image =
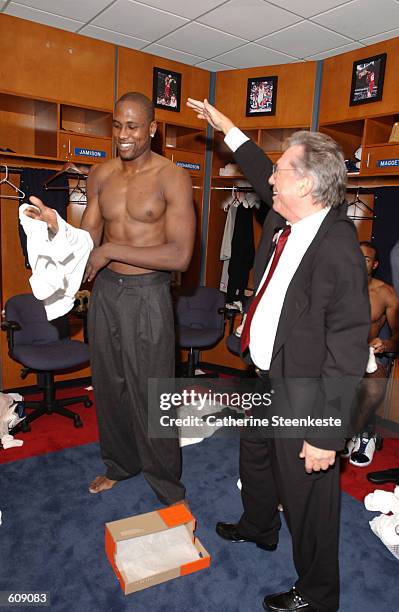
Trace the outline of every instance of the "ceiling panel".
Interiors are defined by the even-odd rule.
[[[392,30],[391,30],[384,33],[366,38],[361,40],[362,44],[369,45],[374,44],[378,42],[390,39],[390,38],[399,37],[399,28],[396,29]]]
[[[354,0],[354,1],[332,10],[313,18],[316,22],[338,31],[347,36],[357,40],[383,32],[391,29],[399,23],[399,4],[394,0]]]
[[[54,14],[28,7],[14,2],[11,2],[4,10],[5,13],[13,16],[47,25],[66,30],[76,32],[84,23],[79,21],[55,15]]]
[[[265,66],[288,63],[292,62],[295,58],[289,56],[260,46],[253,43],[248,43],[248,44],[232,51],[225,53],[214,58],[217,61],[239,68],[243,68],[259,66]]]
[[[185,24],[188,20],[166,12],[140,4],[131,0],[117,0],[117,2],[104,11],[100,16],[93,20],[92,24],[101,27],[128,35],[153,41],[171,31]]]
[[[159,43],[169,47],[200,56],[209,59],[216,55],[230,50],[246,42],[245,40],[217,30],[204,25],[192,22],[175,32],[163,38]]]
[[[305,17],[309,17],[318,14],[335,7],[346,3],[349,0],[277,0],[272,0],[274,5],[277,5],[298,15]]]
[[[163,57],[172,60],[180,62],[191,65],[197,64],[199,62],[203,61],[203,57],[198,56],[186,53],[157,44],[153,43],[148,46],[143,50],[147,53],[150,53],[154,55]]]
[[[197,2],[192,0],[139,0],[144,4],[165,10],[187,18],[193,19],[205,13],[219,5],[225,4],[226,0],[201,0]]]
[[[106,7],[110,5],[115,0],[16,0],[19,4],[24,5],[76,20],[85,22],[91,19]]]
[[[214,70],[286,63],[305,60],[319,60],[399,36],[399,0],[163,0],[0,0],[0,12],[107,41],[114,44],[140,50],[188,64],[214,67]]]
[[[95,26],[89,25],[83,28],[80,32],[81,34],[122,46],[134,49],[139,50],[149,44],[149,41],[143,40],[115,32]]]
[[[362,43],[356,42],[351,43],[338,48],[331,49],[331,50],[320,53],[306,57],[307,60],[311,61],[315,61],[324,59],[357,49],[363,47]]]
[[[226,4],[212,11],[196,20],[200,22],[249,40],[253,40],[297,22],[302,19],[278,7],[273,6],[261,0],[231,0]],[[250,17],[243,19],[243,15]]]
[[[203,62],[202,62],[197,65],[197,67],[202,68],[211,72],[216,72],[224,70],[234,70],[234,68],[230,66],[223,64],[217,62],[212,60],[207,60]]]
[[[267,36],[257,41],[258,43],[279,51],[293,55],[298,58],[302,58],[350,43],[352,40],[307,21],[303,21],[279,32]]]

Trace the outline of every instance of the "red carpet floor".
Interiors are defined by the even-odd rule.
[[[25,434],[20,433],[15,436],[25,441],[23,446],[6,450],[0,448],[0,464],[22,459],[54,451],[98,441],[98,434],[96,414],[94,405],[90,408],[86,408],[81,404],[72,407],[72,409],[80,414],[84,424],[83,428],[75,428],[72,421],[56,414],[42,417],[32,424],[31,431]],[[365,495],[371,492],[376,488],[381,488],[389,491],[393,491],[393,484],[381,485],[377,487],[365,479],[368,471],[378,471],[394,467],[399,467],[399,439],[385,438],[383,450],[375,453],[372,465],[368,468],[358,468],[351,465],[348,460],[342,460],[341,481],[342,490],[362,502]],[[69,397],[87,392],[82,388],[68,388],[57,391],[57,397]],[[93,399],[92,391],[87,393]],[[29,399],[34,399],[38,396],[29,396]]]
[[[30,432],[16,434],[15,437],[24,441],[24,446],[5,450],[0,448],[0,464],[67,448],[94,442],[98,440],[97,420],[94,405],[88,409],[82,404],[78,404],[68,407],[73,411],[79,413],[84,426],[76,429],[72,420],[55,414],[43,416],[32,423]],[[80,387],[57,390],[56,398],[71,397],[86,394],[93,400],[93,392]],[[27,395],[25,399],[39,399],[38,395]]]
[[[356,467],[350,464],[346,459],[341,461],[342,466],[341,473],[341,488],[347,493],[360,501],[364,500],[365,495],[372,492],[377,488],[393,492],[394,484],[376,485],[368,481],[366,477],[367,473],[373,471],[379,471],[391,468],[399,468],[399,439],[397,438],[384,438],[383,450],[375,452],[372,464],[369,467],[363,468]]]

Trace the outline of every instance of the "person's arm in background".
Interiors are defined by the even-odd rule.
[[[399,240],[394,246],[391,251],[390,258],[392,277],[392,283],[396,292],[397,296],[399,296]]]
[[[378,337],[372,339],[369,344],[373,347],[376,354],[387,353],[394,353],[398,352],[399,346],[399,299],[393,287],[386,285],[383,288],[384,293],[386,310],[385,309],[386,321],[390,329],[391,335],[388,339],[382,339]]]
[[[263,202],[272,207],[272,194],[271,189],[268,183],[269,178],[272,173],[272,162],[262,150],[240,130],[236,127],[232,121],[213,106],[206,100],[200,101],[188,98],[187,105],[197,112],[197,117],[205,120],[215,129],[221,131],[225,134],[225,143],[234,154],[235,158],[242,170],[245,176],[251,184]]]

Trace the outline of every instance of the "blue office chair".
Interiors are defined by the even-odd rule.
[[[176,320],[176,339],[179,347],[189,350],[187,366],[187,375],[190,379],[195,376],[195,370],[198,364],[200,349],[210,348],[218,343],[224,337],[224,317],[219,311],[224,305],[224,296],[218,289],[207,287],[199,287],[195,289],[183,290],[178,297],[175,310]]]
[[[57,413],[73,420],[75,427],[84,426],[79,415],[65,407],[77,403],[83,403],[87,408],[93,404],[87,395],[56,400],[55,393],[54,373],[73,369],[83,365],[89,361],[89,348],[84,342],[69,339],[69,331],[67,317],[62,317],[48,322],[43,304],[31,294],[21,294],[9,298],[5,305],[5,320],[0,327],[7,332],[8,346],[8,351],[11,358],[24,366],[21,372],[21,377],[25,378],[31,371],[36,373],[39,388],[43,390],[43,398],[38,401],[24,401],[24,408],[33,409],[16,428],[28,431],[30,423],[45,414]]]

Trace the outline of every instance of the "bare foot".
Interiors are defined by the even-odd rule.
[[[117,482],[116,480],[112,480],[108,478],[104,475],[100,475],[95,478],[89,486],[89,492],[95,494],[112,488]]]

